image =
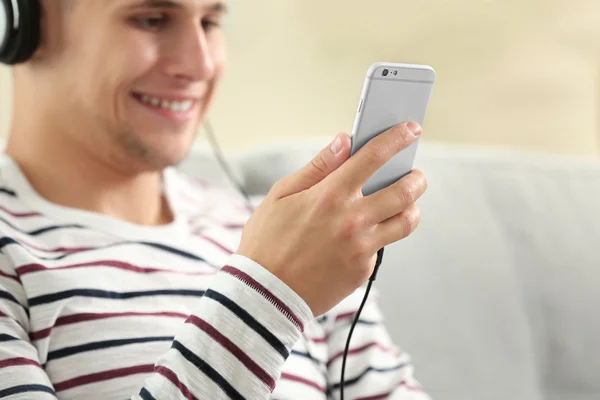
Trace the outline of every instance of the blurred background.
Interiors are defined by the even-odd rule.
[[[600,154],[600,2],[596,0],[372,0],[366,1],[352,0],[237,0],[233,6],[227,29],[230,53],[230,67],[211,117],[223,146],[230,150],[259,146],[265,142],[308,137],[333,137],[337,132],[351,130],[364,76],[371,62],[382,61],[430,64],[437,70],[437,82],[426,122],[426,140],[509,146],[545,152],[577,154]],[[0,77],[0,133],[6,134],[10,109],[7,87],[10,83],[8,68],[1,67]]]
[[[429,64],[436,69],[437,80],[425,124],[424,141],[454,144],[461,146],[432,146],[419,152],[419,164],[431,184],[421,203],[423,213],[419,229],[407,239],[388,247],[377,287],[383,299],[380,303],[393,338],[413,355],[420,380],[436,400],[600,400],[600,321],[597,316],[600,299],[600,207],[600,0],[229,0],[234,2],[226,30],[229,43],[230,65],[211,115],[220,144],[228,154],[264,147],[263,151],[237,161],[251,194],[264,195],[275,180],[300,168],[321,148],[307,144],[282,152],[275,142],[299,143],[303,139],[331,140],[339,131],[351,131],[366,70],[376,61]],[[0,137],[7,134],[10,111],[10,70],[0,66]],[[188,169],[208,180],[219,168],[210,156],[212,168],[204,158]],[[544,156],[514,158],[497,149],[522,150],[526,153],[540,153]],[[207,146],[203,132],[198,137],[198,146]],[[593,163],[578,163],[582,158],[593,158]],[[463,152],[461,147],[482,147]]]

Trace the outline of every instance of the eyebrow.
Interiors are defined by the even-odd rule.
[[[132,7],[142,7],[165,8],[185,8],[184,4],[180,1],[170,0],[143,0],[135,3]],[[219,13],[226,14],[228,11],[228,7],[223,1],[217,1],[202,7],[207,11],[215,13]]]

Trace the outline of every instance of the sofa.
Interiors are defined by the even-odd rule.
[[[435,400],[600,400],[600,161],[594,158],[542,155],[507,149],[459,146],[422,141],[414,164],[428,176],[429,189],[419,202],[422,212],[422,223],[411,237],[387,247],[384,260],[375,285],[389,330],[397,343],[412,355],[418,379]],[[257,203],[275,181],[305,165],[327,142],[319,140],[276,143],[228,156],[235,175]],[[180,167],[230,190],[235,190],[209,151],[196,149]]]

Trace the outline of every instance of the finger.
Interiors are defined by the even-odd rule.
[[[376,192],[368,196],[363,199],[364,209],[367,210],[368,219],[376,223],[382,222],[402,212],[418,200],[423,195],[427,188],[427,180],[424,174],[419,170],[415,169],[398,181],[392,185]]]
[[[330,145],[320,151],[308,164],[298,171],[282,179],[275,184],[272,190],[276,191],[275,195],[279,198],[281,198],[303,191],[315,185],[320,182],[343,164],[349,158],[351,147],[350,137],[345,133],[339,133]]]
[[[419,206],[413,203],[401,213],[377,225],[374,230],[377,240],[377,244],[380,248],[403,239],[409,236],[418,226],[420,222],[420,211]]]
[[[351,189],[351,191],[360,190],[367,180],[379,169],[396,154],[410,145],[419,137],[422,131],[420,125],[415,122],[410,122],[397,125],[372,139],[365,145],[354,155],[339,169],[339,173],[342,187]]]

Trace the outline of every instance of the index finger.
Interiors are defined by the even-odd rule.
[[[342,186],[352,191],[361,189],[370,177],[395,155],[413,143],[420,135],[422,131],[420,125],[414,122],[399,124],[380,134],[373,138],[351,157],[339,168],[334,173]]]

